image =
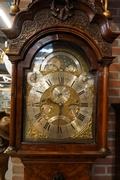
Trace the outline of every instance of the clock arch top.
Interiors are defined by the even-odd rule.
[[[31,46],[37,40],[44,36],[52,33],[56,33],[63,32],[70,33],[76,35],[85,41],[90,45],[95,48],[94,52],[96,52],[98,61],[100,60],[105,56],[111,56],[111,43],[117,38],[118,34],[111,31],[109,25],[108,18],[103,15],[102,10],[102,6],[98,0],[93,3],[91,1],[81,0],[69,1],[71,0],[65,0],[59,1],[55,0],[51,1],[49,0],[45,1],[41,0],[36,0],[30,4],[27,9],[18,13],[15,18],[12,28],[7,30],[4,29],[3,31],[6,35],[10,41],[9,46],[8,55],[11,61],[16,61],[12,57],[13,54],[16,55],[16,59],[19,60],[23,58],[26,52]]]

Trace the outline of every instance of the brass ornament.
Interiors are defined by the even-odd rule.
[[[20,2],[20,0],[14,0],[14,3],[11,5],[10,10],[10,15],[16,15],[16,12],[17,14],[20,10],[19,6]]]
[[[4,64],[4,56],[5,54],[3,50],[1,48],[0,51],[0,63]]]
[[[104,11],[103,13],[106,17],[110,18],[108,17],[111,17],[111,13],[108,9],[108,0],[101,0],[102,6]]]
[[[74,137],[75,138],[89,139],[92,139],[93,137],[93,128],[92,119],[90,119],[90,120],[86,125],[83,130]]]
[[[27,118],[26,125],[25,137],[26,141],[27,139],[31,140],[35,139],[38,140],[44,138],[44,139],[48,137],[44,135],[37,130],[33,125],[29,119],[30,118]]]

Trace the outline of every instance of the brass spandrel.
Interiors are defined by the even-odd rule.
[[[26,123],[26,128],[25,135],[25,139],[30,141],[31,140],[36,141],[34,140],[39,139],[40,140],[42,138],[48,138],[46,136],[41,133],[39,132],[41,131],[39,131],[35,128],[27,116]]]
[[[93,124],[92,126],[93,123],[91,118],[90,120],[86,125],[82,131],[81,129],[81,133],[80,131],[76,136],[73,137],[75,138],[77,138],[80,139],[78,138],[83,139],[92,139],[93,137]]]

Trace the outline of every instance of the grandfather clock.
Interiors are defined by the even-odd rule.
[[[12,28],[8,30],[3,30],[9,40],[9,46],[8,55],[12,65],[11,110],[10,137],[9,147],[7,153],[12,153],[12,156],[20,157],[25,167],[25,180],[32,180],[36,179],[47,180],[74,180],[90,180],[91,165],[95,162],[96,158],[105,157],[110,154],[107,144],[107,115],[108,99],[107,95],[108,85],[108,78],[109,66],[112,62],[111,43],[117,38],[118,34],[111,32],[108,19],[103,13],[102,5],[99,0],[93,2],[85,0],[63,0],[59,1],[55,0],[34,0],[25,11],[22,11],[16,15]]]

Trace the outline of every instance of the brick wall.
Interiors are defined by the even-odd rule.
[[[115,114],[113,108],[111,107],[111,103],[116,103],[120,102],[120,35],[114,42],[112,46],[112,50],[113,56],[115,56],[116,57],[113,62],[114,63],[110,65],[109,82],[109,107],[108,126],[108,146],[112,153],[113,154],[105,159],[97,159],[92,171],[92,180],[118,180],[115,175],[115,129],[116,125],[115,120]],[[120,0],[109,0],[109,9],[111,12],[113,18],[111,22],[111,30],[113,31],[120,32]]]
[[[22,164],[20,159],[18,158],[11,158],[10,156],[8,163],[8,169],[5,175],[5,179],[8,180],[24,180],[24,168],[23,164]]]
[[[110,66],[110,70],[109,77],[110,77],[109,82],[109,113],[108,132],[108,146],[110,149],[112,153],[113,154],[105,159],[97,159],[94,165],[93,164],[92,175],[92,180],[116,180],[115,173],[115,114],[113,108],[111,107],[111,103],[115,103],[120,102],[120,35],[115,41],[113,44],[112,49],[113,56],[117,56],[116,57],[113,62],[114,63]],[[6,180],[23,180],[24,172],[24,168],[22,164],[21,163],[20,159],[16,158],[9,159],[8,167],[8,171],[7,171],[5,176],[6,178]],[[120,32],[120,0],[109,0],[109,9],[111,12],[113,18],[111,22],[111,30]]]

